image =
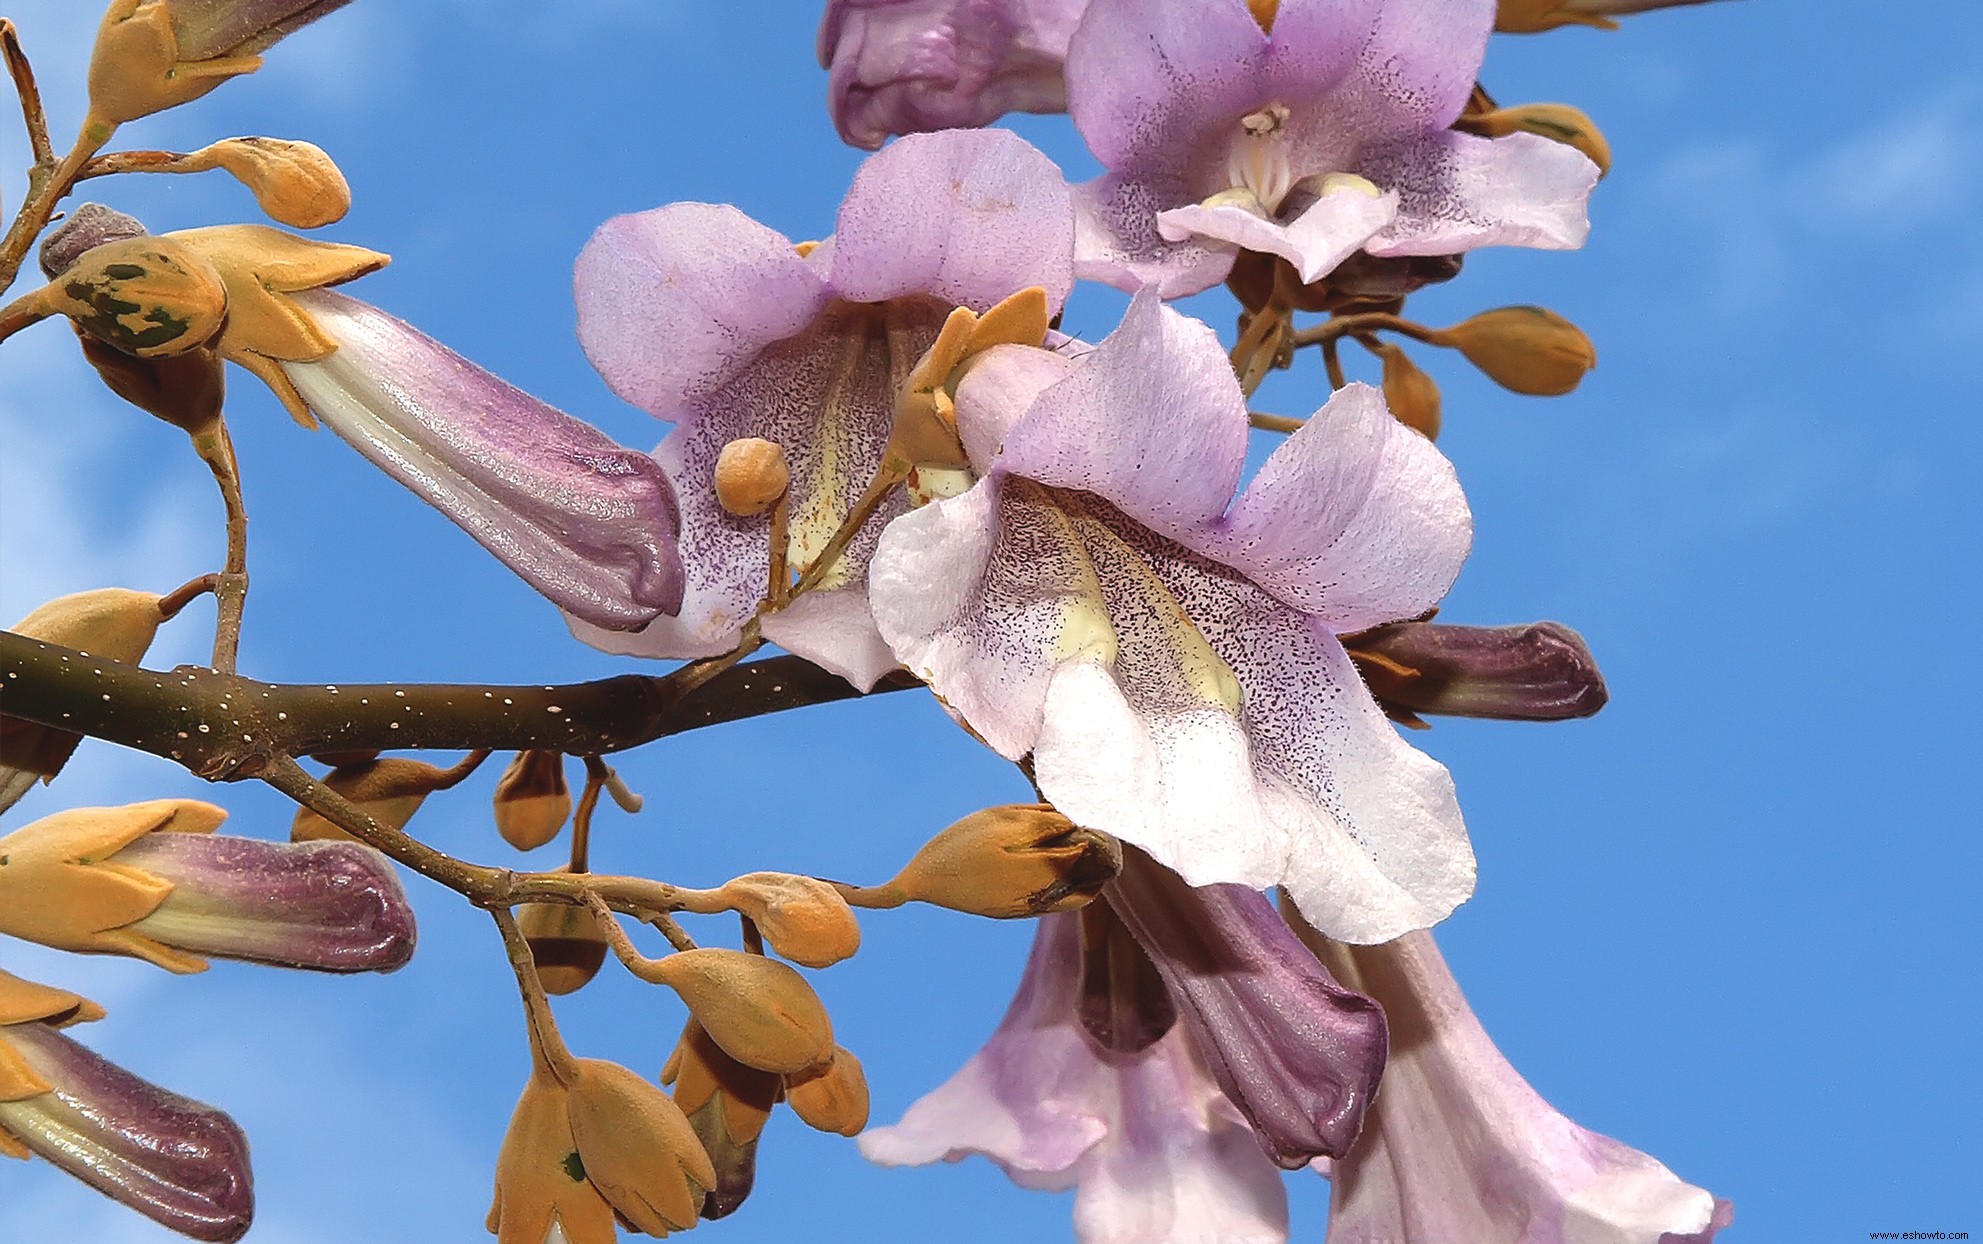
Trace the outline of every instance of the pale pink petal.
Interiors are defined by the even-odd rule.
[[[1582,246],[1588,234],[1587,200],[1599,176],[1596,165],[1572,147],[1522,132],[1492,139],[1446,131],[1409,140],[1365,155],[1357,171],[1379,185],[1394,189],[1401,195],[1397,219],[1368,243],[1368,251],[1377,256],[1444,255],[1490,245],[1514,245],[1546,249],[1572,249]]]
[[[1195,236],[1181,241],[1168,241],[1158,232],[1157,216],[1169,208],[1197,202],[1201,196],[1179,178],[1132,178],[1111,174],[1073,188],[1076,219],[1074,275],[1131,292],[1148,286],[1168,300],[1208,290],[1227,278],[1236,253],[1232,246]]]
[[[816,318],[830,296],[821,278],[795,253],[789,240],[726,205],[678,203],[645,212],[617,217],[600,226],[579,256],[575,277],[579,338],[591,362],[619,396],[663,419],[681,423],[695,418],[696,400],[728,381],[766,345],[801,331]]]
[[[1380,1001],[1391,1024],[1392,1053],[1373,1112],[1357,1145],[1335,1164],[1329,1235],[1330,1244],[1705,1244],[1733,1218],[1730,1206],[1677,1178],[1660,1162],[1615,1140],[1582,1129],[1549,1106],[1504,1059],[1472,1014],[1429,934],[1415,933],[1384,945],[1353,947],[1318,940],[1310,943],[1343,982]]]
[[[913,295],[932,296],[946,303],[983,310],[1020,289],[1043,285],[1053,308],[1060,307],[1072,285],[1073,213],[1069,191],[1055,163],[1025,141],[1005,130],[955,130],[904,137],[863,164],[841,208],[834,240],[832,285],[850,301],[873,302]]]
[[[959,436],[975,470],[981,475],[990,471],[1002,448],[1007,433],[1044,389],[1068,376],[1074,368],[1074,358],[1060,351],[1002,344],[982,353],[957,386],[955,400]]]
[[[764,638],[841,676],[865,693],[885,674],[899,666],[897,660],[875,628],[864,587],[806,593],[785,608],[766,617],[761,627]]]
[[[1158,232],[1169,241],[1182,241],[1192,236],[1213,239],[1251,251],[1278,255],[1294,266],[1304,282],[1313,282],[1328,274],[1394,219],[1398,207],[1395,193],[1373,196],[1352,187],[1334,191],[1309,206],[1291,221],[1284,222],[1229,204],[1183,206],[1157,214]]]
[[[1267,101],[1260,78],[1269,40],[1242,0],[1155,0],[1092,0],[1070,42],[1067,63],[1069,111],[1093,154],[1108,168],[1169,164],[1206,141],[1212,131]]]
[[[1378,390],[1354,383],[1338,392],[1299,430],[1278,447],[1227,515],[1202,533],[1183,537],[1188,545],[1239,568],[1280,599],[1346,633],[1421,614],[1446,595],[1471,548],[1471,514],[1451,463],[1425,438],[1392,418]]]

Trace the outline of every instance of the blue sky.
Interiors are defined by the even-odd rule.
[[[1617,165],[1595,198],[1593,243],[1581,253],[1486,252],[1412,309],[1433,324],[1506,303],[1546,303],[1591,332],[1602,363],[1576,395],[1548,402],[1505,395],[1449,357],[1422,357],[1447,390],[1443,436],[1477,513],[1477,549],[1445,612],[1461,622],[1567,621],[1592,642],[1614,694],[1598,719],[1555,726],[1446,722],[1414,740],[1453,769],[1481,860],[1480,892],[1441,932],[1449,958],[1502,1050],[1556,1106],[1738,1203],[1731,1241],[1846,1240],[1872,1230],[1981,1230],[1976,762],[1980,430],[1976,416],[1983,252],[1972,224],[1983,171],[1983,7],[1883,20],[1862,3],[1745,1],[1638,18],[1616,35],[1577,31],[1493,44],[1485,79],[1501,101],[1562,100],[1585,107],[1611,137]],[[414,6],[363,0],[276,49],[263,73],[127,132],[129,145],[189,148],[235,133],[308,138],[339,159],[357,204],[326,236],[392,252],[395,264],[354,291],[636,446],[663,430],[607,393],[574,343],[569,264],[600,220],[677,199],[728,201],[795,238],[822,236],[858,156],[834,140],[812,51],[816,5],[695,0],[437,0]],[[0,947],[0,967],[88,991],[112,1010],[87,1038],[143,1075],[232,1110],[254,1138],[262,1244],[481,1239],[493,1156],[526,1067],[518,1011],[488,920],[417,879],[422,954],[393,978],[329,980],[228,965],[185,980],[136,964]],[[242,669],[275,680],[556,681],[620,668],[570,640],[551,607],[328,434],[304,434],[238,372],[231,419],[246,467],[254,578]],[[594,865],[704,885],[758,867],[879,880],[951,818],[1025,793],[1019,778],[915,696],[725,727],[648,749],[621,766],[650,804],[638,819],[603,811]],[[219,560],[219,505],[183,438],[97,389],[58,324],[0,346],[0,615],[11,621],[48,596],[108,584],[167,589]],[[862,1056],[884,1122],[975,1051],[1007,1002],[1029,929],[907,909],[868,919],[863,953],[818,978],[841,1041]],[[882,1172],[786,1115],[772,1123],[753,1200],[700,1239],[1071,1239],[1066,1199],[1018,1192],[987,1164]],[[682,1021],[671,997],[612,972],[559,1010],[575,1048],[655,1073]],[[38,1164],[0,1165],[0,1234],[131,1243],[170,1238]],[[57,785],[29,796],[10,824],[65,807],[203,791],[164,763],[89,744]],[[73,133],[93,5],[18,0],[10,7],[42,77],[58,138]],[[92,192],[163,229],[258,218],[245,191],[212,175],[93,183]],[[443,848],[489,862],[516,860],[488,824],[486,777],[425,811],[414,826]],[[283,802],[250,785],[214,792],[242,833],[283,833]],[[1064,118],[1015,123],[1079,177],[1090,167]],[[199,658],[211,611],[191,610],[153,652],[155,665]],[[1293,1178],[1295,1238],[1321,1237],[1327,1185]],[[1311,371],[1272,381],[1260,404],[1306,414],[1321,380]],[[1121,300],[1089,294],[1070,313],[1071,331],[1105,333]],[[0,122],[0,171],[26,165],[17,127]]]

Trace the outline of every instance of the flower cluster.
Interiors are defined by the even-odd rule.
[[[1471,550],[1474,526],[1456,467],[1438,449],[1441,391],[1398,342],[1453,351],[1515,393],[1567,394],[1596,362],[1582,331],[1544,307],[1496,307],[1440,329],[1404,317],[1406,299],[1481,247],[1577,248],[1610,151],[1590,120],[1566,105],[1499,106],[1478,82],[1490,34],[1600,24],[1653,0],[830,0],[818,41],[840,134],[870,149],[823,240],[794,242],[727,205],[679,202],[605,222],[576,262],[579,341],[610,389],[673,427],[650,454],[625,448],[337,287],[384,266],[385,255],[250,224],[155,234],[122,213],[84,206],[43,243],[45,285],[0,311],[0,333],[62,315],[111,389],[190,434],[228,501],[228,567],[168,597],[114,590],[58,600],[20,623],[17,636],[127,670],[186,599],[211,590],[221,606],[211,676],[230,689],[247,571],[239,472],[221,413],[225,361],[262,380],[300,424],[330,430],[467,531],[607,652],[690,662],[665,676],[603,682],[518,726],[515,695],[443,688],[383,724],[413,747],[475,747],[452,769],[391,755],[343,707],[203,759],[206,776],[263,775],[301,803],[287,844],[214,836],[222,811],[186,800],[57,813],[0,838],[0,934],[199,972],[210,955],[327,971],[394,970],[412,953],[413,917],[380,848],[492,911],[522,995],[532,1064],[500,1155],[488,1228],[504,1244],[610,1244],[618,1226],[659,1237],[735,1211],[753,1188],[765,1120],[782,1103],[813,1128],[853,1136],[868,1124],[867,1078],[806,976],[858,952],[857,911],[916,902],[1039,925],[1016,999],[981,1054],[861,1149],[890,1166],[987,1155],[1024,1187],[1072,1190],[1083,1244],[1285,1240],[1285,1170],[1328,1174],[1336,1244],[1707,1244],[1733,1211],[1647,1156],[1568,1122],[1535,1094],[1480,1031],[1427,932],[1474,894],[1477,864],[1452,776],[1398,732],[1436,714],[1551,721],[1597,712],[1607,692],[1583,640],[1557,623],[1482,628],[1432,620]],[[601,796],[641,808],[601,755],[703,721],[754,714],[788,689],[738,663],[770,643],[803,659],[815,699],[923,685],[965,731],[1024,772],[1039,800],[965,816],[874,887],[763,870],[702,890],[589,872],[588,845]],[[252,1212],[244,1140],[228,1118],[109,1067],[56,1030],[103,1014],[79,996],[0,975],[0,1154],[38,1154],[197,1239],[236,1239]],[[90,120],[29,238],[118,124],[204,95],[336,1],[116,0],[92,62]],[[659,1080],[568,1050],[549,999],[584,989],[608,959],[677,996],[689,1020]],[[310,144],[243,137],[191,152],[104,156],[150,172],[230,172],[278,223],[312,229],[344,215],[350,187]],[[408,832],[425,799],[463,783],[498,746],[517,752],[495,787],[494,826],[517,851],[541,850],[572,826],[567,864],[531,874],[455,861]],[[67,712],[0,719],[0,811],[59,771],[87,724]],[[1065,110],[1104,172],[1080,185],[996,117]],[[1253,410],[1260,383],[1316,349],[1329,385],[1302,418]],[[1119,322],[1081,338],[1062,320],[1081,280],[1130,293]],[[1232,344],[1171,302],[1224,284],[1238,304]],[[742,948],[697,945],[677,914],[736,916]],[[1351,381],[1340,354],[1366,347],[1379,384]],[[667,937],[659,959],[636,949],[623,917]],[[575,806],[565,756],[587,767]]]

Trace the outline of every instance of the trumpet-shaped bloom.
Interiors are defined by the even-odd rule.
[[[1063,71],[1069,41],[1088,0],[830,0],[818,37],[818,60],[829,72],[829,108],[840,135],[849,144],[875,150],[890,135],[986,125],[1008,111],[1059,112],[1067,108]]]
[[[314,414],[371,461],[449,517],[542,594],[573,616],[611,630],[634,629],[681,607],[684,574],[676,546],[678,515],[671,485],[658,463],[506,383],[391,315],[349,297],[318,288],[289,295],[338,349],[322,361],[274,363]]]
[[[1243,398],[1214,334],[1142,294],[1114,335],[1080,359],[1008,346],[990,351],[957,389],[958,428],[983,478],[969,491],[897,519],[883,535],[870,575],[875,619],[897,655],[992,747],[1014,760],[1030,752],[1044,796],[1073,821],[1135,843],[1195,885],[1284,886],[1318,927],[1348,941],[1381,941],[1440,920],[1471,893],[1475,868],[1449,775],[1396,736],[1360,679],[1337,636],[1425,612],[1451,585],[1471,543],[1471,518],[1451,467],[1429,442],[1394,421],[1373,388],[1349,386],[1284,443],[1237,498],[1249,428]]]
[[[1573,149],[1527,133],[1488,139],[1450,131],[1475,81],[1495,12],[1494,0],[1282,0],[1268,34],[1243,0],[1092,0],[1070,44],[1066,65],[1069,112],[1107,174],[1077,189],[1077,273],[1129,289],[1153,282],[1167,298],[1194,293],[1224,279],[1237,248],[1280,255],[1312,282],[1361,249],[1378,257],[1447,255],[1490,244],[1562,248],[1580,246],[1587,231],[1585,203],[1598,175],[1596,166]]]
[[[725,445],[745,437],[782,445],[789,470],[790,565],[802,568],[825,549],[874,478],[894,435],[897,392],[955,307],[984,311],[1019,291],[1040,285],[1057,308],[1071,286],[1072,215],[1066,188],[1051,160],[1009,133],[957,131],[907,138],[865,162],[842,205],[833,237],[808,252],[728,206],[680,203],[606,222],[579,256],[576,279],[580,339],[595,366],[619,396],[678,426],[656,451],[681,496],[687,589],[680,615],[656,620],[636,635],[614,635],[578,625],[580,637],[608,650],[658,657],[703,657],[731,650],[767,590],[771,518],[729,514],[714,496],[715,464]],[[763,620],[763,635],[868,687],[895,662],[872,627],[864,574],[879,525],[907,508],[899,489],[820,581],[820,587]]]
[[[1363,1136],[1330,1172],[1335,1185],[1328,1236],[1332,1244],[1706,1244],[1733,1219],[1730,1205],[1679,1179],[1657,1160],[1608,1137],[1582,1129],[1547,1104],[1507,1062],[1477,1022],[1429,933],[1415,933],[1385,945],[1354,947],[1315,940],[1316,950],[1344,982],[1375,997],[1384,1007],[1392,1032],[1391,1059]]]
[[[1080,1017],[1083,982],[1080,914],[1043,916],[1017,997],[985,1047],[951,1080],[915,1104],[895,1126],[872,1129],[857,1142],[866,1158],[887,1165],[917,1165],[981,1154],[997,1162],[1016,1183],[1035,1190],[1076,1190],[1075,1223],[1081,1244],[1153,1244],[1216,1240],[1224,1244],[1280,1244],[1287,1236],[1287,1207],[1278,1170],[1262,1151],[1244,1120],[1223,1094],[1180,1025],[1134,1050],[1111,1048],[1091,1035]]]

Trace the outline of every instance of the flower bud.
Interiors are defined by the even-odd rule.
[[[1512,720],[1559,720],[1592,716],[1608,701],[1608,690],[1588,647],[1575,631],[1555,621],[1494,628],[1410,622],[1383,626],[1345,639],[1345,644],[1374,695],[1394,717],[1400,711]]]
[[[786,492],[790,483],[790,472],[783,449],[775,442],[753,436],[729,441],[720,452],[714,472],[714,488],[718,502],[727,513],[739,517],[754,517],[768,511]]]
[[[1382,363],[1382,389],[1387,406],[1399,421],[1430,439],[1435,439],[1441,427],[1441,394],[1436,382],[1412,362],[1402,349],[1392,343],[1381,343],[1378,350]]]
[[[297,29],[344,6],[349,0],[169,0],[171,20],[183,58],[200,59],[262,51]]]
[[[1613,31],[1619,27],[1611,18],[1662,8],[1701,3],[1706,0],[1499,0],[1495,29],[1504,33],[1538,33],[1573,23]]]
[[[21,635],[120,662],[133,663],[144,657],[162,621],[159,595],[111,587],[64,596],[40,606],[10,629]],[[82,735],[0,715],[0,812],[4,812],[28,792],[37,777],[49,781],[60,771],[81,741]]]
[[[676,1105],[683,1110],[710,1159],[717,1178],[702,1209],[702,1216],[712,1220],[727,1216],[740,1206],[754,1186],[756,1150],[761,1132],[782,1089],[782,1078],[744,1065],[727,1055],[695,1020],[691,1019],[662,1073],[661,1082],[673,1086]]]
[[[144,236],[149,232],[142,222],[127,214],[98,203],[90,202],[82,205],[48,233],[38,252],[39,264],[45,277],[52,280],[67,271],[88,251],[105,244]]]
[[[257,136],[224,139],[174,162],[173,171],[194,172],[218,167],[227,171],[251,191],[264,212],[279,223],[297,228],[314,229],[337,222],[350,210],[351,195],[347,181],[334,162],[322,149],[308,142]]]
[[[1121,848],[1111,836],[1078,827],[1046,804],[998,806],[966,816],[929,841],[887,887],[905,898],[991,918],[1023,918],[1079,907],[1089,901],[1121,869]]]
[[[85,1013],[64,1009],[48,1015],[33,1015],[48,1003],[75,998],[0,974],[0,1154],[22,1157],[38,1155],[111,1198],[182,1234],[204,1241],[237,1241],[249,1228],[254,1210],[246,1137],[227,1114],[142,1081],[55,1030],[64,1023],[101,1017],[102,1011],[78,1000]]]
[[[833,1055],[831,1020],[810,985],[790,966],[761,956],[717,947],[677,952],[659,961],[654,979],[675,990],[700,1024],[727,1054],[748,1066],[779,1074],[795,1074],[819,1065]]]
[[[108,128],[198,99],[229,78],[258,69],[261,59],[252,55],[183,54],[173,20],[174,0],[112,0],[98,33],[88,73],[89,117],[86,125],[108,136]]]
[[[494,818],[500,834],[513,847],[527,852],[546,845],[557,836],[572,813],[572,801],[566,779],[564,755],[554,751],[529,750],[518,753],[498,780],[494,795]]]
[[[763,871],[735,878],[716,891],[719,900],[752,920],[775,951],[785,958],[811,968],[824,968],[854,955],[860,944],[860,927],[848,903],[835,888],[817,879]]]
[[[832,1059],[825,1066],[805,1075],[788,1078],[786,1088],[787,1101],[801,1119],[815,1129],[851,1137],[857,1135],[865,1128],[870,1112],[870,1099],[864,1072],[857,1058],[843,1047],[836,1047]]]
[[[385,758],[336,767],[324,780],[325,785],[392,829],[403,829],[431,793],[453,784],[456,778],[449,772],[423,762],[397,758]],[[299,808],[291,826],[291,841],[332,840],[355,841],[348,832],[308,808]]]
[[[596,913],[590,906],[549,903],[524,904],[517,913],[518,925],[530,949],[544,990],[551,995],[570,995],[592,980],[602,966],[609,945]]]
[[[177,355],[207,343],[219,333],[228,311],[228,293],[217,270],[196,251],[167,239],[147,235],[104,243],[85,252],[47,287],[50,308],[70,318],[80,330],[124,353],[143,359]]]
[[[577,1074],[569,1089],[570,1130],[587,1179],[633,1229],[657,1237],[694,1227],[716,1175],[709,1158],[680,1108],[658,1087],[621,1065],[583,1058],[576,1062]]]
[[[1587,114],[1569,104],[1535,103],[1471,114],[1456,125],[1467,132],[1488,137],[1498,137],[1518,132],[1527,132],[1573,147],[1591,159],[1603,175],[1611,168],[1611,153],[1607,140]]]
[[[350,843],[294,845],[210,835],[226,816],[218,807],[189,800],[162,800],[116,808],[82,808],[46,817],[0,839],[0,931],[70,951],[128,954],[180,973],[204,970],[203,954],[334,972],[393,971],[410,959],[415,937],[412,910],[389,863],[376,851]]]
[[[1539,306],[1511,306],[1484,312],[1449,328],[1433,332],[1428,339],[1434,344],[1458,348],[1474,365],[1503,387],[1524,395],[1557,396],[1573,391],[1596,362],[1593,344],[1583,332],[1562,316]]]

